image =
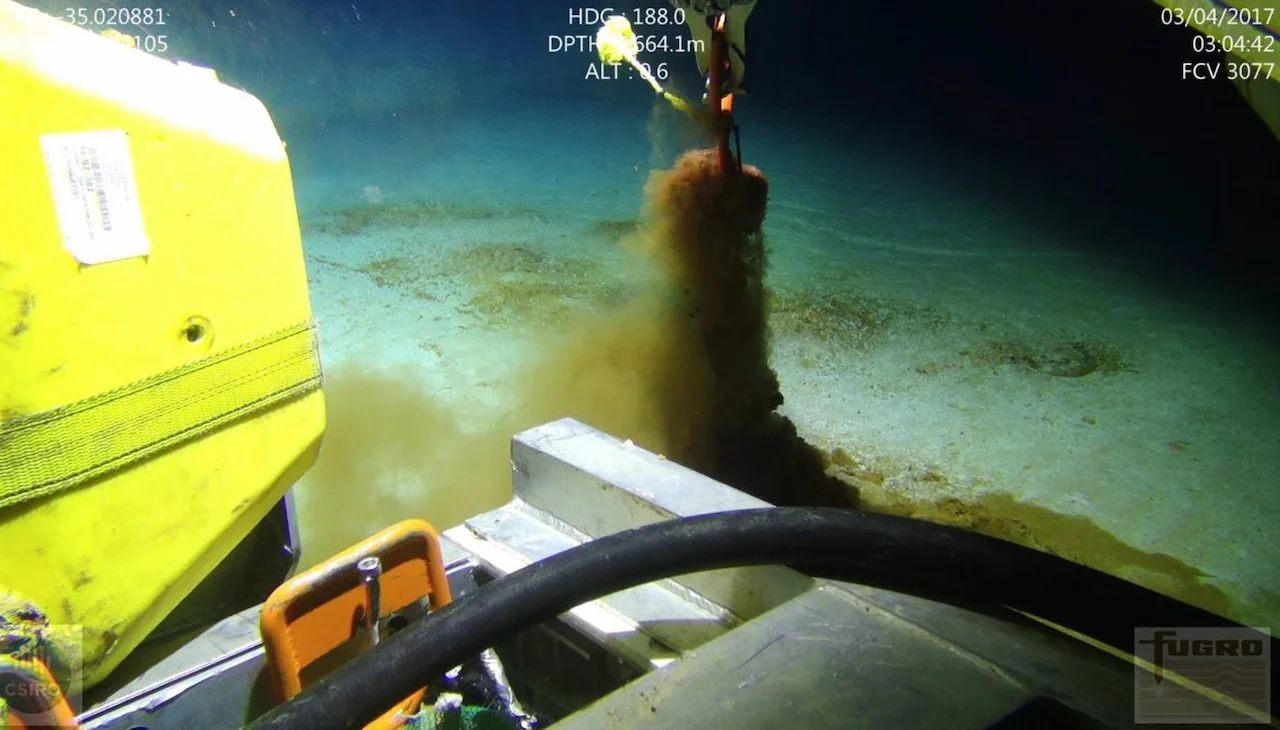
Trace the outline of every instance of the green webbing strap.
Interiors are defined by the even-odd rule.
[[[58,492],[138,461],[321,386],[321,373],[314,323],[308,321],[263,338],[67,406],[0,423],[0,508]]]

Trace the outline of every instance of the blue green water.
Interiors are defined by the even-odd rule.
[[[1161,552],[1202,573],[1240,619],[1273,625],[1280,616],[1280,550],[1273,532],[1280,510],[1280,355],[1275,336],[1275,269],[1266,255],[1280,223],[1280,145],[1229,84],[1182,79],[1193,33],[1164,27],[1150,2],[1094,2],[1053,17],[1005,0],[938,11],[864,3],[799,10],[778,0],[761,0],[747,28],[749,93],[737,103],[743,157],[768,175],[772,354],[791,416],[806,439],[831,452],[885,500],[927,505],[949,497],[990,511],[992,494],[1056,514],[1086,517],[1099,531],[1064,538],[1061,525],[1013,507],[994,514],[1003,535],[1046,529],[1042,543],[1193,601],[1209,595],[1123,558]],[[264,101],[289,148],[330,389],[330,438],[315,475],[301,486],[304,517],[317,558],[398,518],[422,515],[446,527],[505,498],[504,438],[514,390],[542,392],[524,419],[610,419],[613,400],[632,418],[642,407],[609,369],[530,387],[523,369],[580,313],[600,314],[625,297],[639,266],[616,247],[642,217],[646,179],[704,140],[632,73],[599,72],[591,49],[564,50],[567,37],[593,37],[592,9],[560,3],[173,2],[164,25],[132,29],[164,57],[204,65]],[[659,2],[620,9],[661,49],[643,56],[673,90],[697,102],[702,84],[683,29]],[[576,360],[638,358],[625,332],[612,331]]]

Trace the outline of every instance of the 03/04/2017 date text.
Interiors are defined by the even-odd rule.
[[[1171,26],[1268,26],[1275,20],[1276,10],[1275,6],[1248,7],[1240,6],[1226,6],[1222,7],[1189,7],[1161,8],[1160,17],[1162,25]]]

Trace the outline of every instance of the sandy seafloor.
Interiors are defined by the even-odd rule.
[[[744,128],[744,156],[770,177],[768,286],[776,293],[771,352],[791,416],[806,439],[825,449],[842,449],[845,463],[894,494],[925,501],[952,496],[973,504],[992,493],[1089,521],[1138,552],[1166,554],[1196,569],[1239,604],[1234,612],[1245,621],[1276,624],[1280,560],[1272,534],[1280,511],[1278,348],[1257,324],[1189,300],[1120,262],[1082,253],[1058,226],[978,193],[964,175],[899,147],[837,137],[834,131],[759,115]],[[401,517],[422,516],[445,528],[506,499],[506,433],[494,429],[511,410],[518,373],[579,315],[603,316],[635,286],[637,263],[616,245],[640,215],[645,178],[692,141],[640,94],[635,107],[596,104],[457,113],[432,121],[391,119],[376,125],[330,123],[288,134],[304,231],[306,257],[329,389],[330,431],[319,466],[299,487],[308,563]],[[553,397],[526,414],[525,425],[580,414],[556,408]],[[1163,579],[1136,568],[1126,574],[1159,587]]]
[[[1280,346],[1264,325],[1210,297],[1111,254],[1135,247],[1103,220],[1117,213],[1054,207],[1052,180],[1031,193],[983,166],[945,161],[901,134],[824,123],[761,96],[742,103],[743,156],[768,175],[772,361],[798,431],[883,500],[932,505],[921,513],[1045,546],[1083,560],[1256,624],[1280,626],[1280,483]],[[224,79],[263,98],[289,147],[325,369],[329,426],[320,460],[298,487],[306,564],[402,518],[422,516],[445,529],[509,496],[508,445],[512,430],[571,415],[641,443],[646,405],[632,387],[655,353],[652,330],[612,316],[647,282],[647,266],[619,246],[641,214],[645,179],[694,142],[638,81],[590,89],[574,77],[590,57],[548,54],[545,34],[567,32],[562,9],[507,8],[502,23],[466,2],[415,7],[260,3],[235,8],[175,5],[168,55],[216,67]],[[947,57],[952,103],[968,103],[982,66],[951,66],[969,57]],[[1080,64],[1078,40],[1072,35],[1069,74],[1056,78],[1081,95],[1105,79]],[[886,69],[873,43],[863,65],[863,85]],[[859,108],[894,96],[888,94],[848,97]],[[1013,100],[1038,98],[1015,77]],[[60,16],[63,6],[32,2]],[[864,45],[880,28],[868,22]],[[945,121],[928,119],[944,137]],[[914,25],[900,26],[916,44]]]

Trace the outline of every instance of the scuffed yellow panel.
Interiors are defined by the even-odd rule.
[[[0,463],[0,587],[35,603],[53,622],[83,625],[86,684],[95,684],[123,659],[261,519],[314,460],[325,424],[320,374],[291,175],[282,143],[262,103],[199,70],[183,67],[13,3],[0,0],[0,109],[21,111],[0,116]]]

